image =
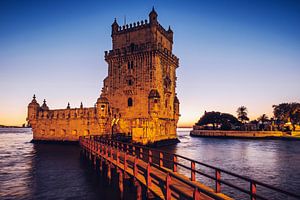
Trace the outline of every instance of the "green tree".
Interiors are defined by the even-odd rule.
[[[263,124],[269,120],[268,116],[265,114],[262,115],[256,120],[262,123]]]
[[[237,110],[238,118],[242,123],[246,123],[244,122],[249,121],[249,119],[247,115],[248,113],[247,108],[244,106],[240,106]]]
[[[277,122],[277,124],[281,124],[289,122],[291,122],[294,131],[295,129],[296,124],[300,124],[300,103],[282,103],[278,105],[273,105],[273,113],[275,118]]]
[[[211,111],[213,112],[205,112],[205,113],[199,120],[196,124],[196,125],[201,126],[212,124],[213,126],[214,131],[220,124],[220,117],[221,113],[219,112]]]
[[[231,130],[233,126],[240,126],[240,123],[238,119],[232,115],[227,113],[222,113],[213,111],[211,112],[205,112],[205,113],[199,120],[196,124],[196,125],[201,126],[212,124],[214,130],[218,128],[222,129],[223,130]]]

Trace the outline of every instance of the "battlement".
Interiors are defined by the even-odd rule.
[[[166,48],[164,48],[159,42],[158,44],[147,42],[149,43],[145,43],[138,45],[130,45],[126,47],[120,48],[122,49],[117,49],[113,50],[105,51],[105,59],[107,59],[111,58],[115,56],[119,57],[120,56],[127,56],[130,54],[146,52],[150,52],[152,51],[161,53],[162,55],[172,59],[178,66],[179,59],[170,51]]]
[[[173,37],[173,32],[170,27],[170,25],[167,31],[157,20],[157,14],[154,9],[149,13],[149,20],[143,20],[121,26],[118,25],[116,18],[112,25],[112,38],[113,50],[125,47],[131,44],[138,44],[151,42],[152,43],[161,43],[164,47],[171,51],[172,51]]]
[[[149,23],[147,19],[143,20],[128,24],[121,26],[117,26],[119,27],[115,30],[117,31],[113,31],[112,34],[122,34],[131,32],[136,31],[147,28],[151,28],[151,24]],[[160,24],[158,23],[155,25],[158,30],[167,38],[172,42],[173,42],[173,31],[172,31],[169,26],[169,30],[167,30]]]
[[[136,31],[143,28],[150,27],[150,23],[149,25],[147,18],[146,20],[141,20],[139,23],[139,21],[132,23],[121,26],[118,26],[118,28],[116,32],[113,32],[113,34],[119,34],[126,33],[132,31]]]
[[[96,117],[97,111],[95,107],[92,107],[88,108],[77,108],[63,109],[45,110],[41,110],[38,112],[37,119],[72,119],[85,118]]]

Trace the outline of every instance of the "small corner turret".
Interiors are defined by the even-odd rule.
[[[152,9],[152,10],[149,14],[149,20],[151,25],[156,25],[158,23],[157,19],[158,15],[154,8],[154,5]]]
[[[29,103],[28,108],[28,113],[27,120],[33,120],[37,118],[38,112],[40,108],[40,106],[37,102],[36,100],[36,96],[34,94],[32,101]]]
[[[118,32],[119,25],[118,24],[116,18],[115,18],[113,23],[112,26],[112,35]]]
[[[46,103],[46,102],[45,98],[41,107],[42,110],[45,111],[49,110],[49,108]]]

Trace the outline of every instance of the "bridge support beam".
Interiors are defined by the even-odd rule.
[[[119,184],[120,198],[123,199],[124,191],[123,176],[124,176],[122,170],[118,170],[119,172]]]
[[[134,177],[134,184],[136,188],[136,199],[138,200],[142,200],[142,187],[139,181],[137,181]]]
[[[102,157],[100,157],[99,160],[99,166],[100,174],[103,170],[103,168]]]
[[[111,173],[111,166],[109,162],[107,165],[107,176],[109,184],[111,183],[111,176],[112,178]]]

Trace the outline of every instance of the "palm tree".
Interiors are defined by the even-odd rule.
[[[247,116],[248,112],[246,107],[244,106],[240,106],[237,110],[238,118],[243,124],[247,121],[249,121],[249,118]]]
[[[264,127],[265,121],[266,123],[269,119],[267,115],[265,114],[262,115],[257,119],[260,123],[261,121],[261,129],[264,130]]]

